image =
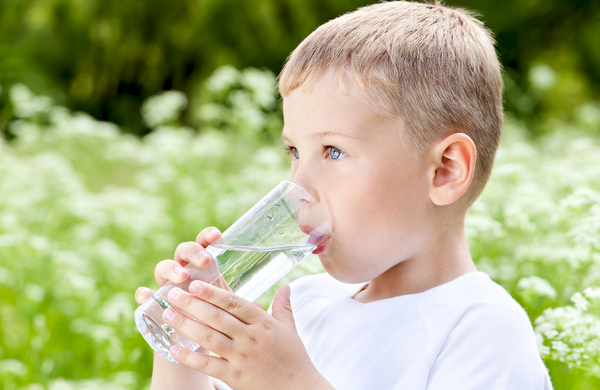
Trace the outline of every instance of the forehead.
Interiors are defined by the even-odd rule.
[[[282,72],[278,87],[283,100],[293,92],[298,90],[309,91],[318,84],[325,82],[330,83],[329,87],[336,88],[343,93],[356,96],[363,100],[364,105],[381,115],[394,119],[399,119],[401,115],[398,104],[398,91],[394,90],[394,86],[385,80],[382,75],[377,72],[375,68],[370,68],[359,70],[346,66],[321,67],[293,72]]]
[[[318,140],[334,138],[352,140],[364,142],[383,137],[402,137],[402,125],[400,121],[382,115],[372,108],[364,94],[352,83],[347,82],[341,87],[336,77],[323,77],[312,83],[296,88],[283,98],[284,120],[284,128],[282,134],[282,140],[296,143],[302,140]]]
[[[362,98],[353,91],[343,90],[330,79],[321,79],[313,83],[293,89],[283,100],[283,107],[284,121],[283,138],[289,137],[300,132],[305,135],[330,133],[335,134],[345,134],[354,138],[360,135],[356,125],[362,122],[367,117],[373,116]]]

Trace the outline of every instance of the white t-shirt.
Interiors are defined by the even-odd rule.
[[[405,295],[364,304],[351,298],[365,285],[344,284],[325,274],[303,277],[292,283],[292,307],[297,329],[312,361],[320,373],[338,390],[551,390],[552,386],[547,371],[540,358],[533,330],[527,315],[517,302],[500,286],[493,282],[485,273],[477,272],[464,275],[450,282],[418,294]]]
[[[524,310],[503,288],[492,281],[484,272],[474,272],[419,294],[405,295],[364,304],[351,298],[364,286],[343,284],[326,274],[304,277],[292,284],[292,306],[297,328],[311,359],[321,374],[338,390],[368,389],[445,390],[453,389],[518,390],[547,390],[552,388],[547,371],[541,360],[532,326]]]

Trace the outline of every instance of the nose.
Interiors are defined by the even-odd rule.
[[[308,162],[298,161],[292,169],[291,176],[291,181],[301,187],[309,193],[317,202],[321,202],[320,196],[318,189],[318,179],[314,173],[319,171],[312,168],[308,166]]]
[[[331,226],[328,219],[327,213],[316,199],[296,182],[291,182],[296,185],[290,185],[287,191],[287,196],[296,219],[301,231],[308,236],[308,243],[316,246],[328,239],[331,234]]]

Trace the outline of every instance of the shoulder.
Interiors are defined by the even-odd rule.
[[[493,281],[485,273],[478,273],[474,279],[458,295],[462,297],[463,301],[461,306],[464,312],[460,320],[463,325],[467,325],[474,321],[478,323],[484,323],[494,328],[502,328],[507,327],[513,330],[522,330],[528,333],[533,330],[528,317],[525,311],[507,291],[501,286]]]
[[[504,288],[493,281],[483,271],[464,275],[450,282],[423,293],[421,315],[426,318],[443,315],[450,326],[459,321],[463,323],[473,320],[492,322],[500,320],[508,323],[516,320],[518,324],[525,324],[531,328],[527,315],[523,309]]]
[[[504,288],[491,280],[486,274],[479,272],[466,275],[454,281],[434,298],[420,308],[420,314],[427,327],[435,327],[443,338],[458,334],[469,335],[461,340],[461,345],[476,344],[475,339],[480,338],[485,338],[488,344],[497,342],[498,347],[506,348],[517,343],[525,343],[533,350],[537,349],[532,325],[525,311]]]
[[[432,383],[437,383],[441,380],[459,383],[463,381],[472,382],[477,378],[490,389],[513,388],[543,389],[548,380],[548,375],[540,357],[534,332],[530,321],[525,311],[510,295],[506,290],[482,273],[477,273],[460,282],[447,296],[446,308],[436,313],[436,305],[423,307],[420,314],[436,339],[432,344],[431,356],[432,366],[430,374]]]
[[[506,340],[507,339],[524,341],[523,338],[534,342],[534,334],[532,326],[528,316],[526,312],[512,296],[501,286],[493,281],[485,274],[481,273],[480,279],[479,283],[475,283],[471,290],[467,290],[468,299],[465,299],[463,313],[456,325],[469,328],[474,327],[480,328],[483,327],[488,329],[488,336]]]

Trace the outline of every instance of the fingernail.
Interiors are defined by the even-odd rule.
[[[163,318],[168,322],[172,320],[176,314],[174,310],[170,308],[168,308],[164,311],[163,316]]]
[[[202,284],[198,281],[193,281],[189,286],[190,293],[191,292],[196,294],[199,293],[202,289]]]
[[[168,296],[169,300],[174,301],[176,300],[180,297],[181,293],[180,289],[178,288],[173,288],[168,294]]]
[[[219,230],[215,228],[214,228],[210,230],[210,235],[212,236],[216,236],[221,234]]]
[[[174,270],[174,271],[176,275],[181,275],[184,271],[185,273],[185,269],[183,267],[179,266],[177,266]]]
[[[199,260],[204,261],[208,260],[210,258],[209,254],[205,251],[203,250],[201,250],[197,252],[196,255]]]
[[[180,351],[180,347],[176,345],[174,345],[170,348],[170,352],[171,356],[175,357],[178,353]]]

